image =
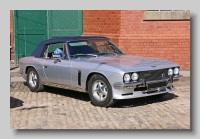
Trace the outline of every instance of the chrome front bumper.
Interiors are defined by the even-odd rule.
[[[176,88],[173,86],[173,82],[178,80],[184,76],[180,75],[172,78],[165,78],[165,79],[149,81],[141,80],[138,82],[125,83],[123,82],[117,82],[113,84],[113,88],[115,91],[113,95],[114,99],[127,99],[143,97],[155,95],[169,92],[174,90]],[[148,84],[163,82],[165,81],[168,83],[166,83],[167,85],[165,86],[157,87],[144,90],[139,90],[135,91],[136,88],[143,87],[147,87]]]

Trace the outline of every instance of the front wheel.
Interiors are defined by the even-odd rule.
[[[91,100],[94,105],[102,107],[107,107],[111,106],[115,104],[117,100],[114,100],[113,98],[112,89],[109,83],[106,78],[100,75],[96,74],[94,74],[89,81],[88,86],[88,92]]]
[[[37,92],[44,91],[44,87],[41,82],[41,81],[37,72],[34,68],[30,67],[27,72],[27,86],[29,87],[30,91],[35,92]]]

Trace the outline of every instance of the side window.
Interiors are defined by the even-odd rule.
[[[48,57],[48,46],[47,46],[44,52],[41,57],[42,58],[43,58],[47,59]]]
[[[65,43],[57,43],[55,44],[50,44],[48,45],[46,50],[44,52],[42,56],[42,58],[49,59],[55,59],[59,58],[64,59],[68,59],[67,56],[66,46]]]

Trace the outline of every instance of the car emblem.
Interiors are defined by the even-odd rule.
[[[155,66],[150,66],[153,67],[157,67]]]

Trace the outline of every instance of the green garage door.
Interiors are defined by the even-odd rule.
[[[25,56],[29,56],[35,48],[41,41],[49,38],[65,36],[78,36],[82,35],[82,11],[80,10],[28,10],[18,10],[14,11],[14,16],[15,42],[15,61],[18,62],[18,59]]]
[[[53,11],[48,11],[48,24],[49,38],[60,36],[78,36],[82,35],[82,11],[76,10],[51,10]]]
[[[14,40],[15,44],[15,61],[22,57],[30,55],[39,43],[41,41],[45,39],[47,39],[47,22],[46,18],[47,16],[47,12],[45,9],[44,11],[40,10],[18,10],[14,11],[14,22],[15,36]]]

